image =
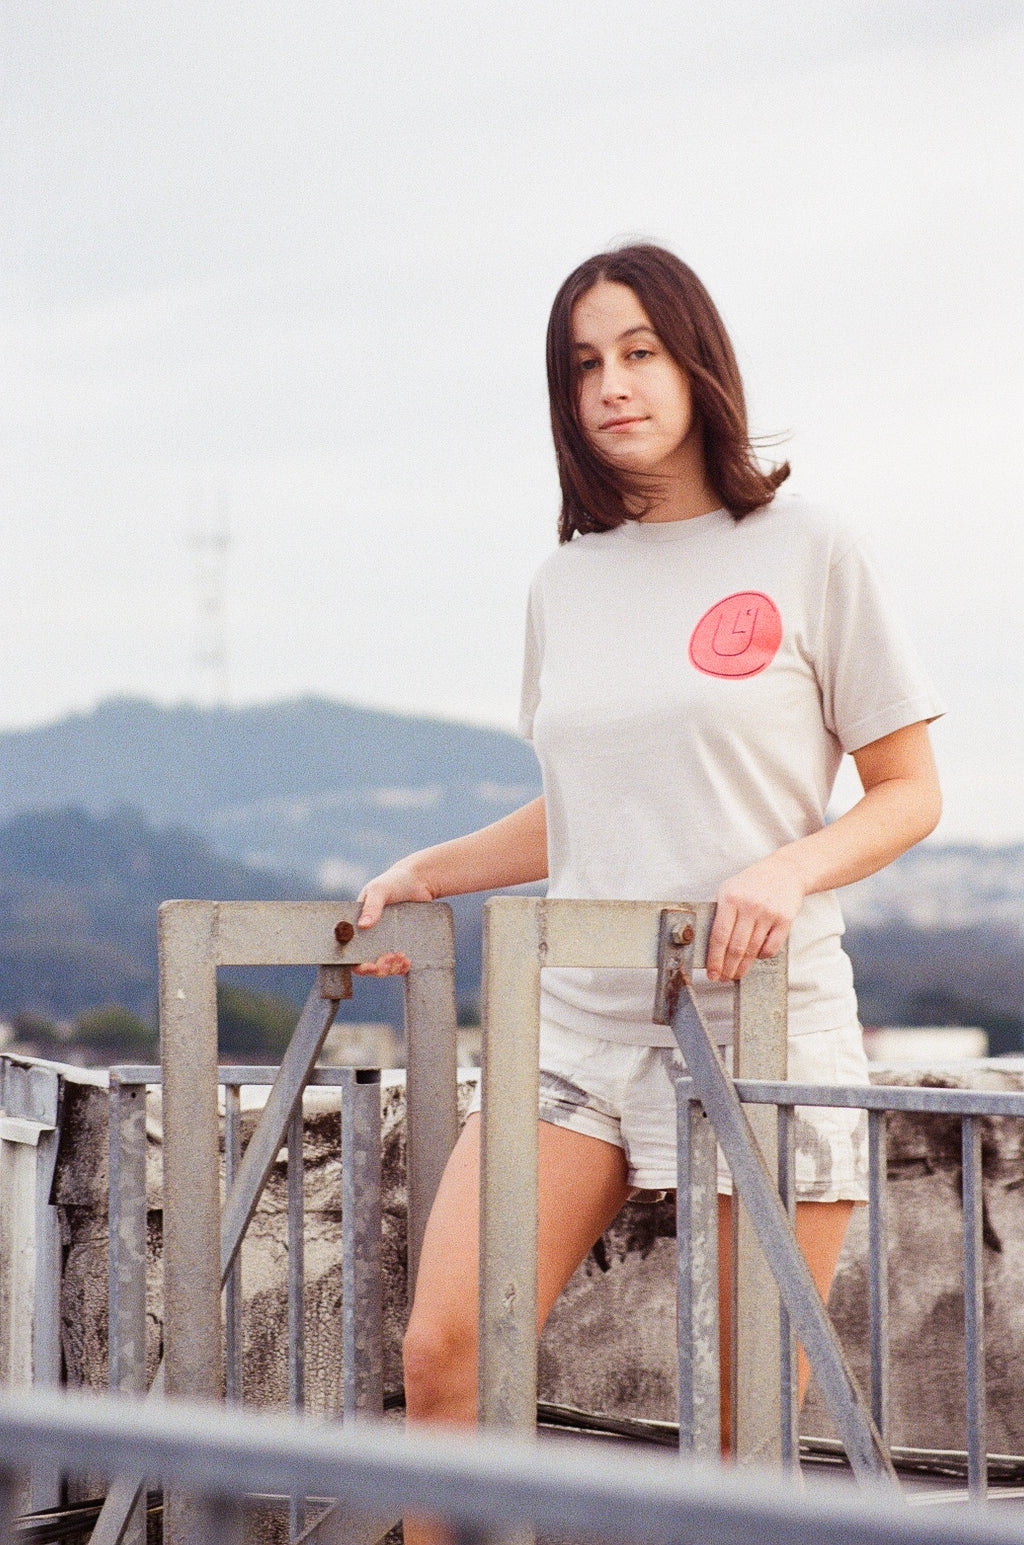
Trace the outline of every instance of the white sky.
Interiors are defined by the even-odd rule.
[[[367,5],[115,0],[3,0],[0,57],[0,371],[0,505],[4,528],[0,727],[34,724],[125,691],[175,702],[210,690],[194,659],[199,632],[194,532],[230,515],[225,624],[234,703],[310,693],[508,725],[514,721],[526,585],[554,540],[557,494],[546,421],[542,334],[554,288],[581,258],[628,234],[658,239],[692,262],[721,306],[742,358],[757,432],[785,432],[796,486],[864,526],[888,567],[952,711],[937,733],[949,798],[941,839],[1024,840],[1024,758],[1021,225],[1023,19],[1005,0],[717,0],[653,0],[629,10],[603,0],[527,0],[502,10],[485,0]]]

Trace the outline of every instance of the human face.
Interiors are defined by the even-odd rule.
[[[705,486],[702,443],[687,376],[661,342],[635,292],[625,284],[603,279],[584,294],[572,310],[572,331],[579,375],[578,411],[580,424],[588,440],[604,459],[629,471],[664,477],[675,483]]]

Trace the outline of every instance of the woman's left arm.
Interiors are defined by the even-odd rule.
[[[770,957],[779,952],[807,895],[849,884],[882,868],[935,829],[941,810],[941,795],[926,722],[908,725],[852,753],[865,794],[850,810],[819,831],[788,844],[725,881],[716,895],[716,914],[708,946],[707,969],[710,980],[741,980],[756,957]]]

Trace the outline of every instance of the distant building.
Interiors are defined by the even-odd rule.
[[[972,1027],[929,1026],[913,1027],[896,1026],[864,1028],[865,1050],[870,1061],[891,1066],[920,1066],[924,1064],[941,1068],[949,1063],[988,1057],[988,1034],[984,1029]]]

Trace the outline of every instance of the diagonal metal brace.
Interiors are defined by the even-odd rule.
[[[300,1101],[335,1016],[339,1000],[351,997],[351,971],[347,966],[319,966],[316,979],[306,1001],[266,1103],[247,1147],[223,1209],[221,1225],[221,1279],[223,1284],[232,1265],[277,1156],[286,1139],[289,1122]],[[114,1477],[91,1537],[91,1545],[121,1545],[131,1514],[145,1487],[146,1478],[121,1476]],[[163,1391],[163,1364],[161,1359],[147,1398],[161,1398]]]
[[[661,914],[656,1022],[670,1024],[686,1063],[696,1092],[710,1120],[793,1325],[809,1359],[830,1414],[840,1434],[852,1468],[858,1478],[885,1478],[897,1483],[892,1462],[842,1350],[741,1103],[695,1003],[691,989],[692,936],[678,910],[666,909]]]

